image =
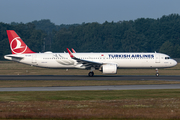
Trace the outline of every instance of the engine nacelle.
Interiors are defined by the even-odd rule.
[[[105,64],[107,65],[102,65],[101,69],[102,73],[107,74],[116,74],[117,72],[117,65],[115,64]]]

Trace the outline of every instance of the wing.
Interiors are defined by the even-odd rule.
[[[95,69],[99,69],[100,66],[104,64],[103,63],[91,61],[82,59],[80,59],[74,56],[68,48],[67,49],[67,50],[71,58],[75,60],[80,64],[83,64],[86,68],[87,69],[91,69],[89,68],[94,67]]]

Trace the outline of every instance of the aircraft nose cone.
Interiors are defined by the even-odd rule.
[[[174,60],[174,65],[177,65],[177,61]]]
[[[174,59],[172,62],[173,67],[174,66],[178,65],[177,64],[177,63]]]

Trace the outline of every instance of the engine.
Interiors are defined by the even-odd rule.
[[[101,69],[102,73],[107,74],[116,74],[117,72],[117,65],[115,64],[105,64],[107,65],[102,65]]]

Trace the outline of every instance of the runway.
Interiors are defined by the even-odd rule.
[[[112,76],[108,76],[102,75],[91,77],[80,75],[72,75],[68,76],[64,75],[1,75],[0,78],[0,80],[118,80],[122,81],[123,80],[157,80],[176,81],[180,81],[180,76],[161,76],[157,77],[153,76],[131,76],[133,75],[127,76],[118,76],[120,75]],[[124,85],[106,86],[80,86],[66,87],[60,86],[62,87],[29,87],[11,88],[0,88],[0,91],[74,91],[93,90],[135,90],[154,89],[180,89],[180,84],[164,84],[162,85]]]
[[[31,87],[15,88],[0,88],[1,93],[3,91],[76,91],[93,90],[137,90],[158,89],[180,89],[180,84],[169,84],[167,85],[126,85],[110,86],[82,86],[66,87]]]
[[[161,80],[176,81],[180,81],[180,76],[162,76],[156,77],[155,75],[153,76],[145,76],[129,75],[125,76],[127,75],[97,75],[93,77],[91,77],[84,75],[0,75],[0,80]]]

